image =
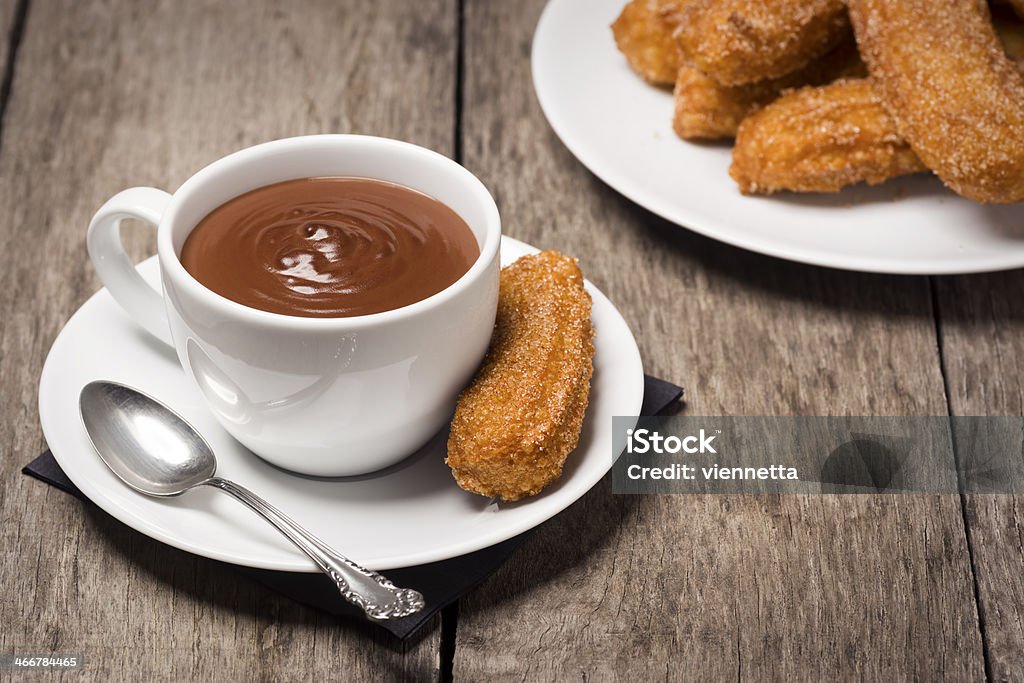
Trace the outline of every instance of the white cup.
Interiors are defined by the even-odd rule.
[[[130,188],[114,196],[92,217],[87,247],[98,274],[116,301],[148,332],[171,346],[223,427],[255,454],[285,469],[317,476],[353,476],[386,467],[409,455],[436,433],[450,416],[458,394],[481,362],[492,332],[498,297],[500,220],[494,200],[480,181],[462,166],[435,152],[404,142],[367,136],[319,135],[278,140],[248,148],[214,162],[191,177],[172,195],[154,188]],[[319,176],[358,176],[394,182],[430,195],[454,210],[470,226],[481,252],[469,271],[448,288],[423,300],[391,311],[353,317],[313,318],[282,315],[254,309],[222,297],[200,284],[183,267],[178,257],[188,234],[211,210],[248,191],[282,181]],[[163,288],[163,296],[143,281],[125,253],[118,228],[123,218],[137,218],[156,226],[158,258]]]

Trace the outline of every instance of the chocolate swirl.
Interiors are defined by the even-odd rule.
[[[479,247],[469,227],[453,210],[431,197],[399,185],[371,179],[328,177],[288,181],[260,188],[227,202],[200,221],[182,246],[181,261],[188,272],[206,287],[238,303],[271,312],[308,317],[347,317],[391,310],[422,300],[450,286],[466,272],[479,255]]]

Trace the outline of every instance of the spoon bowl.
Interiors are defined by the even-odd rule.
[[[189,423],[164,405],[141,392],[113,382],[97,381],[87,385],[80,394],[80,412],[87,432],[100,458],[125,483],[143,493],[155,496],[177,496],[213,477],[216,471],[216,458],[208,443]]]

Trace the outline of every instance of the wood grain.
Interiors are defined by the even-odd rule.
[[[439,628],[405,650],[367,626],[347,624],[291,602],[235,574],[141,536],[66,495],[18,474],[19,468],[44,448],[36,408],[36,386],[46,352],[65,319],[100,286],[85,253],[85,229],[92,212],[113,193],[135,184],[172,189],[205,164],[235,149],[273,138],[315,132],[358,132],[403,138],[451,154],[453,146],[457,6],[448,0],[359,2],[334,0],[282,4],[268,1],[33,1],[30,7],[4,124],[0,167],[0,401],[0,507],[2,514],[0,569],[6,598],[0,605],[0,652],[31,651],[77,652],[86,655],[85,680],[308,680],[338,678],[361,680],[435,678],[438,670]],[[129,235],[136,257],[151,253],[153,241],[147,229]],[[10,16],[10,3],[5,2],[0,16]]]
[[[14,26],[19,3],[18,0],[0,0],[0,74],[6,73],[8,67],[10,54],[9,53],[12,43],[12,30]]]
[[[936,278],[935,290],[941,326],[944,366],[949,386],[950,409],[953,415],[1024,415],[1024,271],[958,277]],[[1024,539],[1024,495],[972,495],[966,497],[965,505],[991,675],[994,680],[1024,680]]]
[[[820,679],[983,678],[983,657],[959,498],[955,496],[702,496],[619,497],[611,494],[607,479],[571,509],[544,526],[501,571],[465,601],[460,612],[454,668],[456,679],[722,679]],[[507,4],[469,0],[465,8],[464,161],[497,194],[507,233],[542,247],[560,249],[579,257],[586,273],[619,306],[638,338],[647,371],[685,385],[691,414],[946,414],[927,280],[850,274],[784,263],[717,244],[660,221],[605,187],[572,158],[546,125],[532,93],[528,59],[531,37],[543,0]]]
[[[453,0],[304,3],[32,0],[0,140],[0,538],[0,578],[9,599],[0,604],[0,651],[82,652],[88,665],[65,679],[428,679],[439,675],[439,628],[404,649],[367,626],[346,624],[293,603],[215,564],[180,553],[125,528],[95,509],[16,473],[43,446],[35,407],[38,376],[46,352],[64,320],[99,286],[84,251],[84,229],[92,212],[113,192],[136,183],[172,189],[198,168],[229,151],[267,139],[311,132],[358,132],[402,137],[452,155],[458,6]],[[966,530],[957,496],[698,496],[618,497],[606,479],[573,508],[541,528],[504,568],[461,605],[454,664],[456,679],[671,678],[983,678],[986,654],[992,679],[1018,680],[1024,651],[1024,505],[1019,497],[968,496]],[[638,337],[647,370],[687,386],[690,414],[946,414],[943,369],[954,414],[1020,414],[1024,407],[1024,282],[1020,273],[935,280],[865,276],[798,266],[732,249],[671,226],[627,202],[586,172],[551,133],[536,104],[529,75],[529,43],[543,1],[465,0],[464,157],[497,196],[508,235],[579,256],[588,275],[617,303]],[[0,0],[0,62],[5,58],[17,3]],[[127,236],[136,257],[151,253],[153,238],[142,228]],[[943,367],[937,350],[931,296],[939,306]]]

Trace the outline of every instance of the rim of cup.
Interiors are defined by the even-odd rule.
[[[375,136],[348,134],[322,134],[285,138],[259,144],[234,152],[207,165],[193,175],[176,190],[161,220],[157,236],[157,251],[161,265],[175,281],[176,285],[189,289],[193,295],[206,298],[211,305],[226,315],[246,318],[247,322],[316,330],[362,327],[398,321],[421,314],[444,303],[472,285],[486,273],[490,262],[498,256],[501,235],[500,216],[492,195],[478,178],[462,165],[436,151],[408,142]],[[303,145],[334,144],[340,143],[378,145],[384,153],[415,154],[434,161],[450,169],[453,174],[462,178],[468,192],[476,194],[485,213],[484,236],[479,255],[467,272],[446,288],[428,297],[395,309],[363,315],[342,317],[304,317],[264,311],[229,299],[204,286],[185,269],[173,245],[172,229],[163,227],[165,223],[172,225],[181,207],[195,190],[237,166],[258,162],[255,158],[267,153]],[[388,179],[359,176],[393,183]]]

